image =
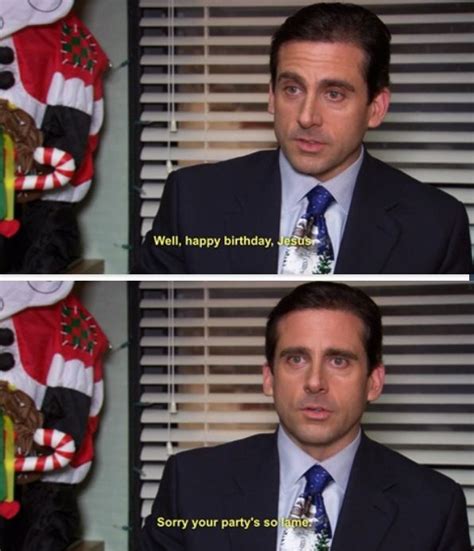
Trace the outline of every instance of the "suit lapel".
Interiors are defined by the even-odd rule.
[[[276,528],[263,528],[263,519],[276,519],[278,514],[279,476],[279,465],[276,441],[276,435],[272,438],[269,438],[269,444],[265,454],[260,450],[256,453],[251,451],[245,456],[233,458],[236,466],[234,470],[234,483],[223,500],[224,517],[230,519],[251,519],[260,520],[260,527],[251,526],[247,529],[237,528],[227,530],[230,541],[232,551],[276,549]]]
[[[347,551],[348,549],[370,551],[379,551],[381,542],[397,515],[398,507],[388,496],[387,490],[396,484],[389,470],[381,461],[377,461],[375,445],[363,434],[360,446],[355,458],[333,540],[331,551]]]
[[[254,164],[249,168],[250,176],[238,183],[234,195],[233,206],[225,213],[227,236],[256,236],[273,239],[273,246],[266,248],[259,246],[232,246],[228,247],[231,268],[229,273],[276,273],[278,264],[278,247],[276,242],[279,234],[281,199],[281,184],[278,160],[278,149],[261,158],[261,162]]]
[[[383,182],[378,180],[378,173],[373,160],[366,151],[364,160],[357,179],[334,273],[381,273],[398,239],[400,232],[400,227],[390,212],[397,204],[400,199],[389,194]]]

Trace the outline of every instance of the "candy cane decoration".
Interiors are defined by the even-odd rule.
[[[17,457],[15,460],[15,472],[44,472],[56,470],[64,467],[68,465],[73,457],[75,452],[75,444],[73,439],[70,435],[55,429],[36,429],[33,439],[36,443],[42,446],[46,446],[54,449],[54,453],[48,456],[30,457]]]
[[[51,166],[56,169],[52,173],[41,175],[35,175],[17,176],[15,179],[15,191],[48,190],[54,189],[65,186],[71,179],[75,170],[75,162],[72,156],[68,153],[56,148],[46,147],[36,147],[33,157],[37,163],[44,165]]]

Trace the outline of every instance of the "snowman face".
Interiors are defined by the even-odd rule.
[[[19,312],[27,308],[41,306],[51,305],[66,297],[70,292],[74,283],[70,281],[65,282],[61,281],[0,281],[0,320],[6,319]]]
[[[42,25],[52,23],[65,16],[71,10],[74,0],[1,0],[0,7],[0,39],[4,38],[25,27],[35,25]]]

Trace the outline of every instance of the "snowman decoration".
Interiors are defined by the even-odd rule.
[[[8,426],[4,425],[3,465],[0,459],[0,515],[7,519],[0,522],[0,548],[4,551],[61,550],[74,541],[78,520],[78,513],[74,489],[86,476],[92,464],[93,454],[93,438],[98,426],[103,397],[102,359],[109,342],[93,317],[71,293],[72,282],[19,281],[15,282],[0,282],[0,412],[5,413],[4,389],[20,395],[6,411],[30,419],[31,415],[23,414],[29,401],[33,403],[35,426],[27,426],[36,445],[28,457],[21,450],[27,446],[14,445],[15,455],[13,463],[8,461]],[[17,485],[12,496],[12,468]]]
[[[14,225],[7,223],[4,232],[0,222],[0,232],[5,238],[0,250],[0,271],[4,273],[57,273],[65,270],[80,254],[80,242],[75,209],[75,205],[85,197],[91,185],[93,174],[93,154],[98,144],[98,137],[103,118],[103,98],[102,77],[109,65],[107,57],[93,36],[81,21],[71,11],[73,0],[2,0],[0,7],[0,99],[12,109],[22,111],[31,117],[41,135],[42,143],[32,151],[35,167],[29,174],[22,174],[9,147],[19,151],[21,143],[8,144],[8,138],[0,141],[0,184],[4,189],[6,207],[4,215],[0,217],[4,224],[14,219],[20,223]],[[13,161],[14,178],[10,165]]]

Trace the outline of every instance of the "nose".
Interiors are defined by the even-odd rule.
[[[322,126],[322,117],[319,104],[316,98],[313,97],[308,94],[305,98],[301,105],[298,117],[298,121],[299,125],[303,128],[309,128],[313,126]]]
[[[324,372],[323,366],[313,364],[309,370],[307,371],[304,383],[304,391],[309,394],[315,394],[327,391],[327,381],[326,376]]]

